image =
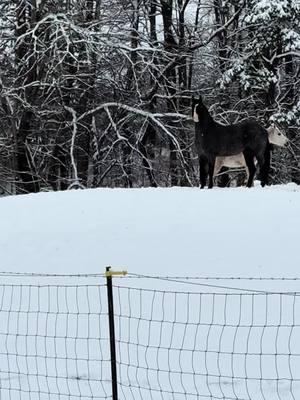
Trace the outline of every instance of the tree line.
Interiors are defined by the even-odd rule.
[[[233,123],[248,117],[258,118],[266,127],[274,120],[290,139],[289,149],[274,152],[272,159],[272,182],[300,182],[300,96],[300,4],[294,0],[127,0],[0,0],[0,189],[6,194],[35,192],[43,190],[62,190],[79,187],[123,187],[197,185],[199,177],[194,144],[194,129],[191,117],[191,96],[202,94],[214,118],[222,123]]]

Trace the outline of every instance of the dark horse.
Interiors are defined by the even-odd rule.
[[[252,185],[256,169],[254,159],[256,157],[260,170],[260,177],[262,186],[268,183],[268,176],[270,164],[270,147],[267,130],[262,127],[257,121],[253,119],[231,125],[222,125],[214,121],[200,97],[199,100],[192,100],[192,111],[195,124],[195,144],[197,149],[199,160],[201,189],[205,187],[208,173],[209,177],[209,188],[213,188],[213,179],[215,160],[217,156],[232,156],[242,152],[244,156],[249,172],[247,187],[251,187]]]

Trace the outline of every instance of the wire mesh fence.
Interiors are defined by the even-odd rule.
[[[1,285],[0,290],[0,377],[1,399],[68,399],[66,398],[98,399],[110,397],[110,357],[108,344],[107,317],[107,311],[104,286],[79,286],[67,286]]]
[[[117,379],[119,399],[134,400],[184,399],[269,400],[297,400],[300,396],[300,297],[298,292],[229,291],[218,285],[219,290],[196,287],[191,290],[181,286],[172,287],[172,283],[163,281],[163,289],[152,283],[147,288],[138,283],[123,277],[121,282],[114,278],[114,311]],[[4,284],[0,286],[0,400],[55,399],[99,399],[112,398],[110,344],[106,282],[102,280],[99,284]]]

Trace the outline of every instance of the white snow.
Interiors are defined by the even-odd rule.
[[[200,190],[196,188],[143,189],[101,189],[48,193],[2,198],[0,209],[1,230],[0,237],[1,271],[73,274],[102,273],[107,265],[136,274],[168,276],[253,277],[299,277],[300,188],[293,184],[265,188]],[[251,400],[296,399],[300,392],[300,373],[299,369],[300,297],[291,294],[259,293],[252,295],[250,289],[279,291],[299,290],[299,281],[193,280],[191,284],[161,280],[123,277],[114,279],[115,313],[117,348],[117,362],[120,399],[174,400],[204,398]],[[98,399],[111,397],[107,306],[105,280],[101,277],[13,277],[2,275],[0,289],[0,400],[53,400]],[[247,294],[232,287],[250,290]]]
[[[300,230],[300,188],[293,184],[289,185],[247,189],[243,188],[203,190],[195,188],[143,189],[98,189],[39,194],[2,198],[0,202],[0,218],[1,224],[0,241],[1,271],[52,273],[102,273],[105,266],[126,267],[129,272],[151,275],[195,275],[282,276],[298,275],[300,256],[298,245]]]

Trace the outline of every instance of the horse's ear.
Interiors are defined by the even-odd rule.
[[[199,97],[198,103],[201,104],[203,103],[202,98],[202,97],[200,94]]]

